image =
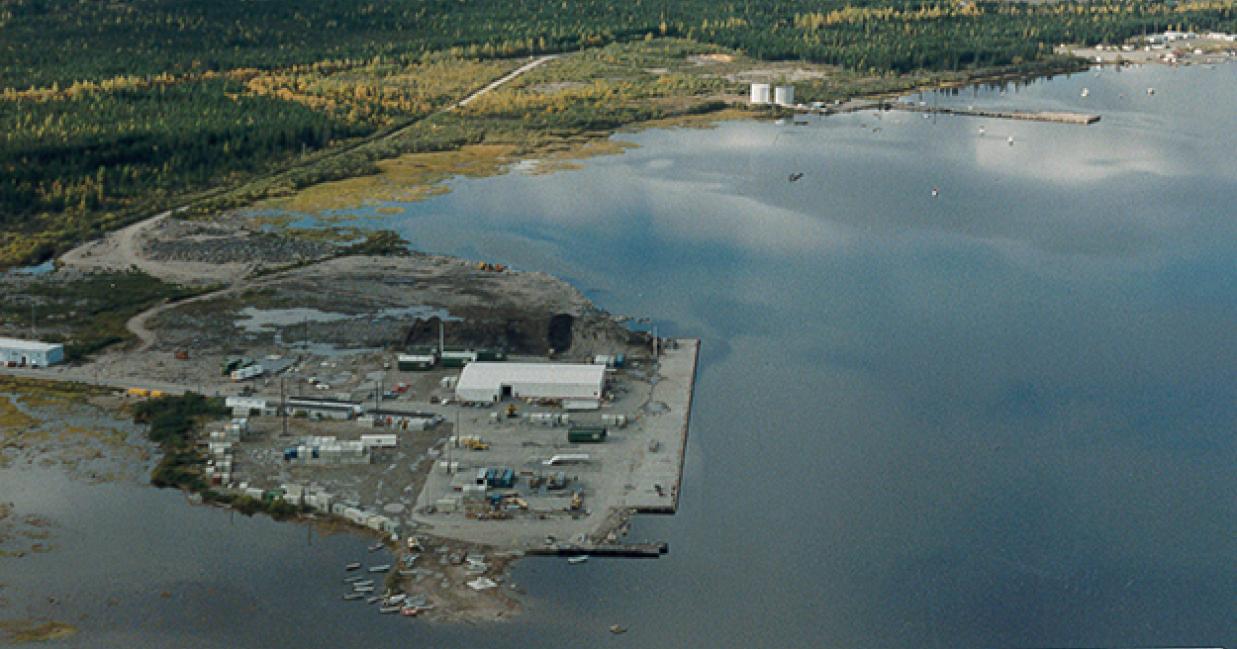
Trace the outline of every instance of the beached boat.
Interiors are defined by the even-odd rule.
[[[395,605],[403,603],[407,598],[407,594],[398,594],[387,597],[386,604],[391,605]]]
[[[578,564],[586,562],[588,559],[588,555],[580,555],[576,556],[568,557],[567,562],[570,564]]]

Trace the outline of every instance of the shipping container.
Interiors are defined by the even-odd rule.
[[[437,362],[437,355],[433,353],[424,354],[416,353],[402,354],[397,356],[397,369],[401,371],[424,371],[433,369]]]
[[[604,427],[591,427],[579,426],[569,428],[567,438],[568,443],[597,443],[604,442],[607,436],[607,429]]]

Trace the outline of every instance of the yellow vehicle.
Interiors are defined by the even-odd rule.
[[[471,450],[482,451],[489,450],[490,446],[489,444],[481,440],[474,438],[464,438],[461,443],[466,448]]]
[[[133,397],[140,397],[142,398],[151,396],[151,391],[144,388],[140,388],[135,387],[129,388],[126,392],[126,396]]]

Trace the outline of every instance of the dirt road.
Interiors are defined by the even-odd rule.
[[[179,302],[161,304],[131,318],[125,326],[141,341],[137,351],[144,351],[154,344],[156,336],[145,324],[150,318],[164,311],[184,304],[213,298],[225,293],[252,287],[260,283],[247,278],[254,268],[254,264],[218,264],[155,260],[142,253],[142,237],[160,225],[164,220],[176,213],[186,211],[190,206],[183,206],[172,210],[165,211],[111,233],[102,239],[84,244],[62,255],[59,261],[66,266],[83,270],[102,270],[121,271],[134,268],[159,279],[182,284],[226,284],[225,288]],[[536,58],[437,112],[440,113],[455,110],[517,78],[521,75],[557,57],[556,54]],[[385,135],[384,139],[396,138],[413,126],[415,122]],[[365,144],[363,142],[339,151],[337,155]]]

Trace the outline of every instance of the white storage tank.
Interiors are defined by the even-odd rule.
[[[774,93],[774,103],[780,106],[792,106],[795,104],[794,93],[794,86],[790,85],[780,85],[775,88]]]
[[[752,83],[750,89],[750,104],[769,104],[771,87],[769,83]]]

